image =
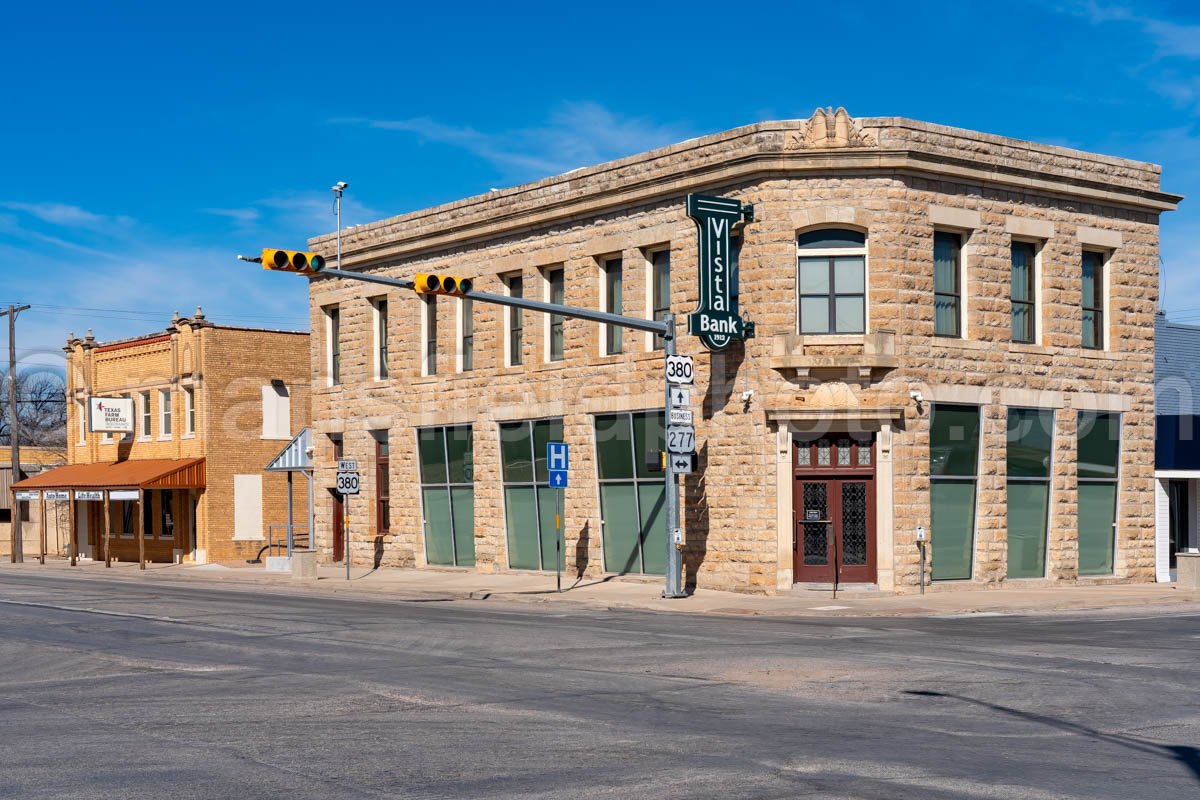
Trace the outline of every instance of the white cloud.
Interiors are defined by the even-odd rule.
[[[253,223],[259,220],[261,216],[261,212],[257,209],[253,208],[207,208],[201,209],[202,213],[228,218],[242,225]]]
[[[624,116],[593,102],[565,103],[550,113],[546,121],[538,126],[483,133],[470,126],[453,126],[428,117],[388,120],[349,118],[330,120],[334,123],[360,125],[379,130],[409,133],[421,139],[461,148],[500,169],[508,176],[521,181],[562,172],[684,140],[693,134],[681,126],[663,124],[642,118]]]
[[[75,205],[53,202],[40,202],[34,203],[6,201],[0,203],[2,207],[29,215],[42,222],[61,227],[101,230],[115,225],[125,227],[133,224],[132,218],[125,216],[108,216],[95,213]]]

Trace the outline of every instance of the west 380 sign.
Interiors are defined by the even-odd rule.
[[[688,332],[699,337],[706,348],[712,350],[723,349],[735,339],[743,340],[754,336],[753,324],[739,314],[735,267],[730,242],[732,227],[740,222],[753,222],[753,206],[743,204],[736,199],[690,194],[687,198],[687,215],[695,221],[699,229],[699,308],[689,316]]]

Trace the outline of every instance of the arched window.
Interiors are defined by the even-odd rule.
[[[865,268],[866,238],[864,233],[848,229],[819,229],[800,233],[797,240],[798,264],[798,329],[801,334],[860,334],[865,332],[866,308],[866,273]]]

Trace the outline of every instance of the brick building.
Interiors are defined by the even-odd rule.
[[[90,492],[95,500],[76,499],[73,510],[78,554],[102,559],[107,505],[110,555],[122,561],[137,561],[141,551],[150,562],[180,560],[200,563],[254,557],[266,542],[268,527],[287,522],[286,476],[262,473],[264,467],[310,419],[308,334],[213,325],[199,310],[193,318],[177,318],[163,331],[120,341],[100,343],[90,335],[67,340],[68,464],[15,484],[15,489]],[[123,435],[89,431],[88,397],[125,397],[133,400],[135,431]]]
[[[936,586],[1154,579],[1153,355],[1159,216],[1182,198],[1162,192],[1158,166],[898,118],[853,119],[840,110],[819,110],[808,120],[761,123],[343,231],[345,268],[403,278],[430,271],[474,278],[475,288],[648,317],[668,309],[681,318],[698,304],[697,230],[683,210],[687,193],[727,196],[754,206],[754,219],[735,238],[740,306],[756,323],[757,337],[709,354],[685,333],[678,351],[696,355],[697,381],[693,393],[699,468],[682,483],[687,584],[762,593],[834,582],[909,591],[918,583],[917,528],[931,531],[929,580]],[[643,454],[662,440],[662,355],[652,335],[323,276],[310,284],[318,493],[317,540],[326,555],[339,560],[344,545],[332,466],[338,456],[358,459],[365,489],[351,512],[353,558],[390,564],[456,566],[480,570],[553,569],[553,492],[547,485],[544,442],[562,439],[572,446],[571,484],[565,495],[566,567],[578,575],[662,573],[665,548],[661,478],[645,469]],[[312,240],[313,248],[332,253],[333,235]]]
[[[11,488],[13,481],[12,463],[0,463],[0,560],[11,559],[14,545],[12,522],[16,505],[20,508],[22,527],[23,555],[27,558],[39,556],[41,545],[41,503],[14,503]],[[33,476],[66,462],[65,448],[24,446],[20,449],[21,473],[25,476]],[[55,555],[65,552],[66,538],[65,515],[57,504],[51,503],[47,509],[47,551]],[[5,458],[9,451],[6,447],[0,451],[0,458]]]

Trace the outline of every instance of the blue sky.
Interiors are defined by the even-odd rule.
[[[6,8],[0,79],[6,122],[0,130],[0,301],[34,304],[20,319],[18,343],[26,361],[55,362],[69,330],[111,339],[155,330],[198,305],[217,323],[306,328],[305,280],[236,263],[232,256],[270,246],[295,247],[335,227],[329,185],[346,179],[345,224],[362,223],[756,121],[807,117],[816,106],[843,105],[854,116],[896,115],[1161,163],[1164,189],[1193,197],[1163,219],[1164,304],[1174,319],[1200,321],[1200,3],[956,2],[775,3],[235,3],[21,3]]]

